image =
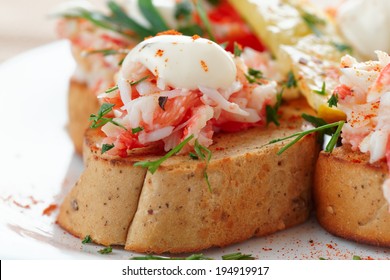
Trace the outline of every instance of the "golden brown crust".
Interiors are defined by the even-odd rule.
[[[156,159],[157,147],[134,151],[129,158],[121,158],[101,155],[95,145],[101,141],[102,135],[96,130],[88,130],[86,134],[84,156],[86,168],[77,184],[67,196],[60,209],[58,220],[59,225],[80,238],[90,235],[95,242],[106,245],[117,244],[125,245],[125,249],[139,252],[158,253],[167,252],[176,253],[197,251],[215,246],[224,246],[247,239],[253,236],[263,236],[292,226],[304,222],[309,214],[311,202],[311,187],[318,148],[314,135],[307,136],[279,157],[275,153],[285,144],[281,143],[265,146],[271,139],[289,135],[299,129],[300,123],[294,123],[282,128],[255,128],[239,133],[217,135],[211,148],[213,156],[207,171],[213,192],[209,192],[204,176],[205,162],[189,159],[187,155],[170,157],[153,175],[144,169],[132,166],[135,161]],[[298,103],[291,105],[283,112],[284,119],[296,119],[302,105]]]
[[[82,153],[83,145],[83,139],[85,131],[89,125],[89,118],[90,114],[96,113],[100,107],[98,100],[95,94],[88,88],[86,84],[81,83],[71,79],[69,87],[68,104],[68,114],[69,118],[68,127],[69,134],[74,145],[76,152],[80,154]]]
[[[389,206],[383,195],[382,186],[384,181],[388,176],[387,166],[385,162],[380,162],[373,164],[369,164],[369,159],[368,155],[357,152],[351,150],[349,146],[345,145],[334,150],[332,154],[322,152],[319,157],[316,168],[314,194],[317,216],[319,222],[325,229],[333,234],[341,237],[359,242],[381,246],[390,246],[390,213],[387,211]]]

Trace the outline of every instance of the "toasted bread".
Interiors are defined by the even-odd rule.
[[[86,84],[79,82],[75,80],[71,80],[69,85],[68,102],[68,114],[69,118],[68,127],[69,134],[74,146],[77,153],[81,154],[83,147],[83,139],[85,131],[89,125],[89,118],[90,114],[96,113],[99,109],[100,105],[98,100],[95,94],[90,90]]]
[[[167,252],[176,253],[197,251],[215,246],[223,246],[242,241],[254,236],[263,236],[304,222],[308,217],[311,207],[311,189],[315,162],[317,158],[318,147],[315,135],[307,136],[280,156],[275,153],[286,143],[267,144],[270,140],[290,134],[300,129],[300,124],[296,119],[302,108],[295,104],[283,109],[286,124],[290,119],[295,121],[283,127],[254,128],[238,133],[225,134],[221,133],[217,135],[211,148],[213,155],[207,170],[212,190],[210,192],[204,177],[205,165],[204,161],[192,160],[186,155],[176,155],[164,162],[154,174],[133,165],[137,161],[158,159],[161,155],[160,147],[136,150],[127,158],[114,157],[101,153],[96,146],[103,137],[98,130],[88,130],[84,142],[84,156],[86,168],[80,179],[61,205],[58,224],[76,236],[82,238],[89,234],[96,243],[107,245],[117,244],[125,245],[125,249],[139,252],[158,253]]]
[[[383,161],[372,164],[369,164],[369,156],[360,152],[351,150],[350,146],[346,145],[335,149],[332,154],[321,152],[319,157],[316,168],[314,194],[316,209],[316,213],[319,223],[328,231],[333,234],[341,237],[359,242],[381,246],[390,246],[390,215],[388,211],[389,206],[383,195],[382,186],[384,181],[388,176],[387,164]]]

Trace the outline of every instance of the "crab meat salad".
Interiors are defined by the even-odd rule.
[[[197,146],[205,149],[213,143],[213,133],[221,131],[238,131],[255,126],[267,125],[267,109],[274,109],[279,99],[276,82],[264,77],[268,73],[256,69],[266,70],[268,60],[261,56],[255,56],[253,50],[241,51],[238,47],[234,54],[226,51],[218,44],[198,36],[168,35],[160,35],[145,40],[132,49],[126,57],[117,76],[117,85],[100,94],[103,104],[98,113],[91,116],[92,128],[100,127],[105,136],[102,145],[102,152],[115,156],[126,157],[129,150],[144,147],[162,142],[166,152],[181,146],[176,152],[184,153],[193,150]],[[247,64],[259,67],[251,68]]]
[[[376,51],[378,57],[377,61],[358,62],[355,58],[347,55],[342,58],[341,65],[342,76],[340,79],[341,84],[335,89],[334,93],[338,98],[338,108],[345,112],[347,116],[347,122],[344,126],[342,132],[342,142],[345,144],[350,144],[353,150],[370,154],[370,164],[382,160],[386,160],[390,171],[390,57],[386,52]],[[383,189],[386,200],[390,203],[390,178],[383,183]]]

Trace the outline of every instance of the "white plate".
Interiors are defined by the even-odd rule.
[[[132,252],[125,251],[119,247],[115,247],[112,254],[102,255],[96,252],[102,247],[93,244],[83,245],[80,240],[67,233],[55,224],[56,211],[49,216],[42,215],[43,210],[51,204],[59,204],[64,195],[72,186],[83,169],[81,158],[74,153],[72,145],[66,131],[67,118],[66,113],[68,82],[74,68],[74,63],[71,57],[68,43],[61,41],[32,50],[0,65],[1,134],[0,143],[1,150],[0,193],[0,259],[127,259],[133,256]],[[214,249],[203,251],[205,255],[216,258],[228,253],[239,251],[251,254],[259,259],[319,259],[320,257],[332,259],[351,259],[355,255],[365,258],[382,259],[390,259],[390,249],[360,245],[330,235],[320,228],[313,218],[304,224],[264,238],[257,238],[222,249]],[[20,207],[28,205],[27,209]]]

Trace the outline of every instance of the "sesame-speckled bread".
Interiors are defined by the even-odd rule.
[[[295,103],[283,109],[285,127],[254,128],[238,133],[216,135],[214,143],[210,148],[213,154],[207,171],[213,192],[209,192],[204,176],[205,162],[190,159],[188,155],[174,156],[164,162],[153,175],[142,168],[133,166],[135,161],[159,159],[158,147],[137,151],[127,158],[110,157],[106,154],[102,155],[95,145],[101,141],[102,135],[96,130],[88,130],[85,137],[84,154],[86,169],[61,206],[58,222],[62,227],[80,238],[90,235],[95,242],[106,245],[116,244],[125,245],[125,249],[140,252],[156,253],[169,252],[173,253],[193,252],[215,246],[224,246],[256,236],[263,236],[304,222],[308,217],[311,206],[311,191],[315,162],[317,158],[318,148],[315,135],[308,135],[280,156],[275,153],[287,142],[263,146],[271,140],[290,134],[300,129],[300,123],[296,120],[302,109],[302,104]]]
[[[68,104],[68,114],[69,118],[68,127],[69,134],[74,146],[77,153],[81,154],[83,147],[83,142],[84,134],[90,123],[89,118],[90,114],[98,112],[100,105],[98,100],[94,93],[88,88],[86,84],[79,82],[75,80],[71,80],[69,85]]]
[[[318,221],[326,230],[333,234],[341,237],[359,242],[382,246],[390,246],[390,219],[389,206],[383,195],[382,186],[384,181],[388,176],[387,166],[385,162],[380,162],[369,165],[369,156],[358,152],[352,151],[348,145],[344,145],[335,149],[332,154],[321,153],[318,160],[316,170],[314,194]]]

